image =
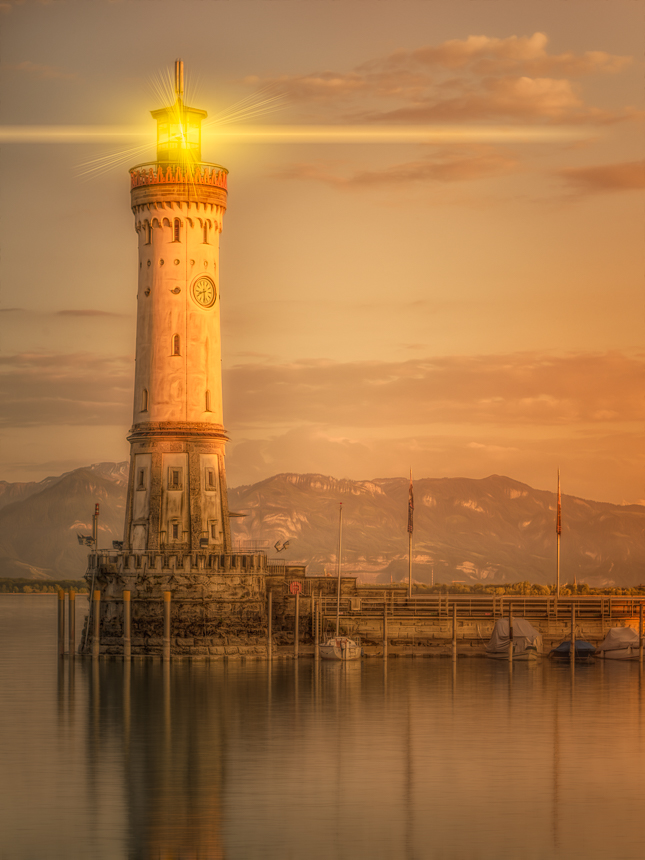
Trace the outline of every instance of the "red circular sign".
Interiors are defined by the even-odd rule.
[[[290,592],[295,595],[302,592],[302,584],[297,581],[292,581],[289,586]]]

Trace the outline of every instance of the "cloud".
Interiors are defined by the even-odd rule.
[[[462,70],[469,69],[481,75],[504,74],[515,72],[535,76],[558,74],[574,77],[592,74],[613,74],[621,71],[633,61],[631,57],[613,55],[600,51],[588,51],[581,54],[570,52],[559,54],[549,54],[547,50],[548,38],[544,33],[538,32],[528,37],[513,36],[502,39],[484,36],[470,36],[463,40],[449,40],[437,46],[426,46],[410,51],[398,51],[382,59],[371,61],[358,68],[368,71],[420,67],[432,69]]]
[[[645,161],[634,161],[621,163],[602,165],[580,168],[569,168],[558,171],[558,175],[565,181],[571,190],[583,194],[636,190],[641,190],[645,188]]]
[[[548,53],[548,36],[539,32],[527,37],[513,36],[501,39],[480,35],[373,58],[348,72],[328,70],[302,75],[285,76],[262,82],[273,87],[295,104],[344,107],[346,119],[355,122],[463,122],[500,121],[546,123],[605,123],[634,117],[637,113],[629,108],[613,112],[586,105],[575,79],[583,76],[616,74],[629,66],[633,59],[600,51]],[[358,97],[361,108],[350,109]]]
[[[2,64],[1,67],[4,71],[11,71],[24,73],[34,78],[41,79],[71,79],[76,78],[76,73],[67,72],[56,66],[38,64],[28,60],[15,64]]]
[[[283,433],[269,434],[260,439],[232,440],[227,457],[227,472],[230,487],[249,484],[281,472],[319,473],[358,480],[406,476],[411,465],[416,477],[457,477],[483,478],[493,474],[509,475],[534,487],[554,490],[557,465],[563,466],[564,493],[619,503],[635,503],[642,498],[642,474],[645,466],[641,433],[599,434],[566,433],[535,437],[517,432],[510,434],[500,445],[499,434],[493,429],[465,430],[464,434],[426,432],[411,434],[389,434],[373,437],[350,438],[318,426],[296,428]]]
[[[56,312],[56,315],[61,316],[86,317],[102,317],[121,318],[126,315],[117,313],[93,309],[70,309],[68,310],[61,310]]]
[[[616,353],[558,356],[530,352],[502,355],[417,358],[401,362],[299,362],[287,365],[250,364],[234,367],[225,373],[226,422],[239,428],[277,425],[312,424],[329,427],[380,428],[439,424],[561,426],[586,423],[599,424],[639,421],[645,417],[645,407],[640,393],[645,381],[645,359]]]
[[[0,395],[3,405],[0,427],[17,427],[62,425],[128,425],[131,410],[134,366],[132,359],[125,357],[104,357],[88,353],[62,355],[50,354],[25,353],[0,357]]]
[[[344,176],[332,171],[323,163],[303,163],[291,165],[280,174],[281,178],[311,180],[324,183],[338,188],[353,189],[388,186],[400,187],[422,183],[450,183],[483,179],[507,174],[516,169],[518,162],[512,155],[499,152],[487,147],[473,148],[462,147],[459,154],[438,154],[431,158],[393,165],[379,170],[362,170],[356,171],[348,176]]]

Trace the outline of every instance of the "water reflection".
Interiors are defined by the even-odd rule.
[[[300,858],[304,860],[442,858],[586,858],[641,858],[645,799],[641,784],[645,761],[643,679],[638,664],[535,665],[472,659],[372,660],[343,665],[307,660],[253,664],[69,661],[49,659],[49,639],[39,652],[39,627],[33,626],[23,648],[0,651],[2,774],[0,780],[0,827],[5,855],[13,860],[47,856],[48,860],[115,860]],[[9,625],[0,605],[0,623],[17,642],[22,627]]]
[[[306,661],[255,665],[80,661],[62,664],[57,678],[57,717],[62,726],[74,722],[77,681],[87,684],[87,794],[93,834],[105,832],[105,792],[122,792],[127,818],[126,857],[207,860],[218,858],[283,857],[389,857],[478,856],[588,857],[602,857],[594,842],[611,846],[607,834],[619,819],[625,857],[639,857],[635,826],[613,798],[611,786],[621,782],[621,796],[631,798],[632,813],[645,811],[634,765],[645,763],[642,742],[642,675],[637,666],[585,667],[438,660],[432,661],[375,661],[343,665]],[[610,744],[612,764],[629,755],[630,769],[597,779]],[[610,715],[616,716],[616,693],[621,696],[621,722],[611,730]],[[584,855],[579,845],[580,835],[596,829],[596,839],[583,837]],[[599,828],[598,809],[606,818]]]

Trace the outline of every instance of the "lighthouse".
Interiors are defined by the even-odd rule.
[[[132,552],[231,552],[225,466],[226,433],[223,425],[221,360],[219,268],[219,241],[227,200],[227,169],[217,164],[201,162],[201,126],[207,112],[184,104],[183,61],[175,62],[174,104],[151,112],[157,124],[157,161],[131,168],[131,204],[138,241],[138,269],[136,362],[132,427],[128,436],[131,448],[123,549]]]
[[[108,550],[97,547],[90,553],[85,577],[92,594],[79,652],[94,656],[232,659],[264,659],[273,655],[272,623],[285,614],[281,602],[294,578],[304,583],[305,566],[270,563],[262,541],[250,541],[243,547],[232,546],[228,519],[237,515],[228,510],[225,459],[226,432],[223,423],[221,368],[219,240],[227,201],[227,170],[219,164],[202,162],[201,131],[206,112],[184,103],[183,62],[176,61],[172,104],[151,112],[157,124],[157,160],[130,169],[130,198],[138,244],[136,361],[132,426],[128,435],[131,451],[123,540]]]

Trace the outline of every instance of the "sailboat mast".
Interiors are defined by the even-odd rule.
[[[337,601],[336,624],[336,636],[339,636],[340,601],[341,587],[341,565],[342,543],[342,501],[339,508],[339,533],[338,546],[337,569]]]
[[[561,528],[561,502],[560,479],[560,470],[558,467],[557,507],[556,531],[557,537],[557,576],[556,591],[558,598],[560,595],[560,550]]]

